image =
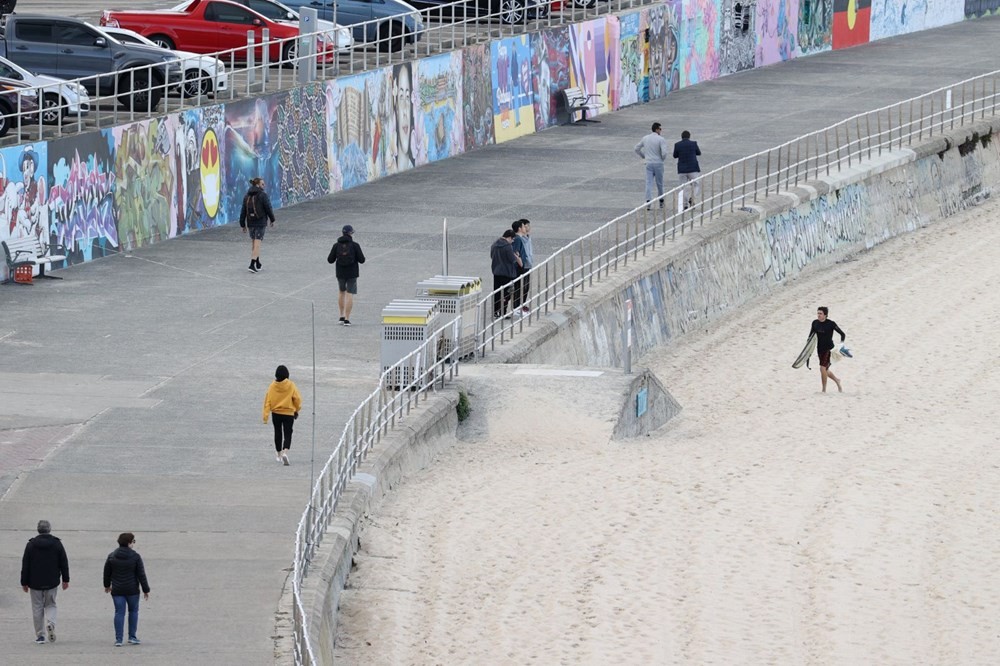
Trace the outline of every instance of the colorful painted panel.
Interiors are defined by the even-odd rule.
[[[485,44],[464,48],[463,53],[463,106],[465,141],[466,151],[482,148],[493,142],[494,131],[493,124],[493,88],[489,47]]]
[[[618,16],[611,15],[605,18],[604,41],[603,47],[607,85],[608,110],[616,110],[621,108],[621,86],[622,76],[621,61],[620,20]]]
[[[277,96],[234,102],[225,105],[225,135],[222,143],[224,159],[222,200],[227,220],[238,220],[241,210],[242,202],[251,178],[260,177],[265,180],[265,189],[270,197],[273,208],[278,209],[283,205],[284,196],[281,190],[278,142],[278,127]]]
[[[756,27],[756,41],[755,66],[759,67],[786,61],[796,57],[797,37],[797,22],[799,14],[799,0],[757,0]]]
[[[937,27],[961,21],[964,17],[965,8],[964,3],[957,0],[874,0],[871,4],[871,16],[870,39],[875,40]]]
[[[114,173],[113,137],[110,130],[102,130],[51,141],[48,146],[49,176],[50,185],[49,200],[51,242],[64,246],[68,253],[68,263],[74,264],[117,253],[120,246],[114,207],[115,178]]]
[[[418,165],[436,161],[464,153],[464,128],[462,102],[463,94],[462,59],[459,51],[421,60],[417,64],[417,84],[414,108],[415,113],[413,151]]]
[[[534,119],[532,81],[530,70],[531,50],[528,36],[524,35],[491,42],[491,67],[495,88],[493,97],[494,127],[495,141],[499,143],[534,132]]]
[[[533,86],[535,91],[534,102],[535,130],[541,130],[559,123],[557,111],[560,104],[560,92],[570,86],[570,39],[568,27],[533,33],[531,44],[532,60],[532,70],[534,74]]]
[[[680,88],[681,84],[680,30],[681,16],[681,3],[677,0],[653,7],[648,10],[648,73],[646,102],[662,98],[669,92]]]
[[[276,108],[277,126],[277,148],[280,173],[281,207],[321,197],[328,192],[329,182],[326,170],[326,107],[325,90],[323,84],[313,84],[308,86],[293,89],[286,94],[278,95]]]
[[[833,41],[833,49],[840,49],[863,44],[869,42],[870,30],[871,0],[834,0]]]
[[[644,51],[642,47],[645,38],[641,36],[640,28],[642,12],[634,12],[620,17],[620,74],[618,100],[619,108],[625,107],[636,104],[643,100],[641,96],[644,76]]]
[[[759,24],[759,19],[755,14],[755,3],[763,0],[721,0],[720,45],[720,74],[725,75],[753,68],[755,64],[755,24]]]
[[[717,78],[720,73],[720,66],[718,48],[720,27],[717,0],[689,0],[683,4],[683,21],[680,34],[680,78],[681,88]]]
[[[603,107],[591,114],[605,112],[608,110],[606,62],[604,56],[604,18],[571,26],[570,30],[571,86],[581,88],[586,95],[596,95],[595,100]]]
[[[400,91],[395,87],[391,68],[386,68],[363,74],[346,77],[329,82],[326,87],[327,105],[327,151],[330,174],[330,189],[334,192],[354,187],[399,171],[398,157],[400,149],[396,131],[396,96]],[[408,104],[412,98],[408,68],[401,94]],[[407,147],[404,168],[413,167]],[[399,108],[408,109],[406,104]]]
[[[127,251],[166,240],[176,232],[178,212],[176,181],[177,162],[173,159],[177,121],[176,114],[119,126],[111,129],[114,145],[114,210],[117,221],[121,249]]]
[[[965,0],[964,5],[964,13],[966,18],[976,18],[993,15],[1000,15],[1000,0]]]
[[[184,110],[178,116],[173,157],[176,163],[175,171],[179,176],[176,181],[177,195],[179,206],[176,229],[172,230],[170,235],[175,236],[219,225],[225,224],[228,219],[221,205],[224,166],[221,142],[225,126],[223,105]]]
[[[0,149],[0,241],[28,237],[37,237],[45,243],[50,242],[49,232],[48,179],[47,142],[37,142],[14,147]],[[6,263],[0,263],[0,281],[9,278]]]
[[[799,53],[805,55],[830,50],[832,45],[833,5],[834,0],[799,0],[799,15],[797,25],[797,33]]]

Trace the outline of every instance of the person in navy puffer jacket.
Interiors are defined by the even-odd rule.
[[[673,156],[677,161],[677,167],[680,183],[683,188],[687,183],[694,181],[690,190],[684,189],[685,208],[693,206],[695,200],[700,194],[700,183],[696,181],[700,174],[700,168],[697,157],[701,155],[697,142],[691,140],[691,133],[685,129],[681,135],[681,141],[674,144]]]
[[[129,614],[128,643],[137,646],[140,642],[136,635],[138,620],[140,586],[146,601],[149,597],[150,590],[141,556],[134,550],[135,536],[131,533],[121,533],[118,538],[119,547],[108,555],[104,566],[103,577],[105,592],[112,595],[115,609],[114,622],[116,636],[115,647],[121,647],[123,640],[124,621],[126,606]]]

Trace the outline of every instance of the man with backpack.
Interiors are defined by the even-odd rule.
[[[244,234],[249,232],[252,243],[251,259],[248,270],[253,273],[260,271],[262,267],[259,257],[261,243],[264,237],[268,221],[270,221],[270,226],[274,227],[275,219],[269,198],[264,188],[264,180],[258,176],[249,181],[250,186],[243,200],[239,222]]]
[[[328,256],[328,263],[335,265],[339,289],[338,303],[341,325],[351,326],[350,317],[353,305],[353,297],[357,292],[357,280],[359,276],[359,265],[365,262],[365,257],[360,245],[353,240],[354,228],[350,225],[345,225],[342,230],[343,234],[333,246]]]

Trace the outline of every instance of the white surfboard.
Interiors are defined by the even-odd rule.
[[[814,353],[817,342],[817,337],[815,333],[809,336],[810,337],[795,361],[793,362],[792,367],[796,369],[801,367],[809,358]]]

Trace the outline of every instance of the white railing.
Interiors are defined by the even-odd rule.
[[[448,345],[449,340],[459,340],[461,317],[456,317],[432,333],[423,344],[383,372],[375,389],[355,410],[345,425],[340,438],[313,485],[310,501],[297,527],[292,575],[294,658],[296,664],[316,664],[316,660],[309,635],[309,627],[302,599],[301,587],[316,549],[322,540],[342,493],[372,448],[423,399],[458,374],[459,344]]]
[[[534,30],[563,25],[630,8],[652,4],[657,0],[602,0],[588,4],[586,0],[568,0],[557,18],[549,10],[552,0],[520,0],[515,9],[479,12],[479,4],[489,4],[487,0],[459,0],[447,5],[283,39],[271,39],[266,28],[259,42],[249,30],[247,45],[206,55],[198,55],[69,81],[68,86],[80,85],[89,91],[89,109],[82,113],[67,96],[51,94],[51,86],[28,88],[5,115],[11,136],[4,144],[42,140],[200,106],[254,96],[299,85],[304,80],[324,80],[412,60]],[[62,121],[46,124],[31,100],[33,90],[40,105],[48,97],[48,114],[59,113]],[[353,45],[345,48],[342,33],[345,29],[354,35]],[[315,44],[315,53],[309,54],[304,46]]]
[[[905,101],[853,116],[833,125],[731,163],[700,176],[694,183],[672,188],[650,204],[638,207],[563,247],[506,286],[485,296],[477,305],[477,357],[518,336],[545,315],[637,258],[718,216],[750,205],[767,196],[846,169],[889,151],[911,145],[998,113],[1000,70],[947,86]],[[500,292],[504,301],[528,281],[530,286],[522,300],[530,311],[523,315],[505,309],[503,317],[494,318],[494,300]],[[695,183],[701,192],[691,207],[684,207]]]

